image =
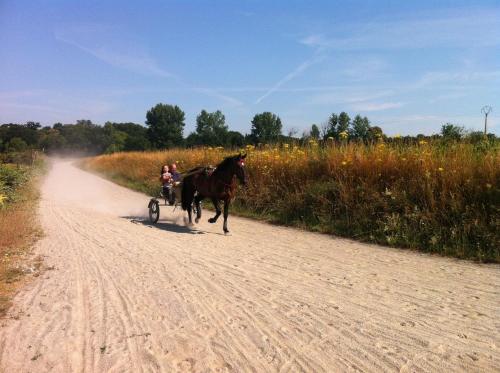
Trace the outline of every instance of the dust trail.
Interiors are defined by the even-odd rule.
[[[43,187],[46,193],[51,195],[52,199],[57,199],[59,203],[70,204],[76,207],[120,216],[145,217],[147,212],[144,203],[144,195],[139,193],[134,192],[98,177],[84,177],[88,174],[83,172],[74,165],[78,160],[72,159],[62,159],[54,158],[50,160],[51,171],[50,178],[47,178]]]
[[[0,372],[251,372],[342,372],[346,371],[387,372],[500,372],[500,270],[498,265],[484,265],[364,244],[233,217],[228,221],[232,236],[223,236],[221,223],[207,224],[208,210],[195,229],[176,224],[185,215],[168,207],[163,208],[159,223],[152,227],[138,216],[145,215],[149,197],[120,187],[76,168],[68,161],[55,162],[42,188],[40,215],[45,234],[36,247],[36,255],[43,255],[48,270],[17,295],[7,319],[2,320],[0,330]]]

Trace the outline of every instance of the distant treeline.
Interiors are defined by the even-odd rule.
[[[96,154],[143,150],[166,149],[175,147],[218,146],[236,148],[249,144],[288,142],[301,144],[310,141],[337,141],[342,142],[357,141],[369,142],[382,140],[389,141],[395,138],[388,138],[379,126],[373,126],[367,117],[356,115],[352,120],[347,113],[333,114],[321,125],[312,124],[309,130],[298,136],[294,129],[283,135],[281,119],[276,114],[265,112],[255,115],[251,122],[250,133],[246,134],[230,130],[221,111],[209,112],[202,110],[196,119],[196,130],[184,138],[185,114],[178,106],[159,103],[147,112],[145,126],[134,123],[124,123],[106,122],[104,126],[95,124],[90,120],[79,120],[73,124],[56,123],[52,126],[43,127],[37,122],[28,122],[24,124],[9,123],[0,126],[0,152],[20,152],[29,149],[39,149],[49,153],[70,153],[79,152],[87,154]],[[474,132],[466,133],[463,128],[452,124],[444,124],[440,135],[426,136],[422,135],[401,137],[397,136],[399,142],[413,143],[432,138],[442,138],[454,140],[465,138],[473,142],[481,141],[485,138],[482,132]],[[490,139],[496,136],[489,134]]]

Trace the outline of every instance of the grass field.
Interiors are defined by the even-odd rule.
[[[248,188],[240,190],[234,208],[240,214],[274,222],[375,243],[488,262],[500,262],[499,241],[500,157],[498,144],[481,145],[422,141],[415,145],[406,145],[394,138],[392,143],[362,144],[319,144],[313,141],[301,147],[290,144],[259,147],[248,146],[242,150],[248,153],[247,168],[250,180]],[[216,164],[226,156],[236,152],[220,148],[176,149],[165,151],[118,153],[85,159],[83,167],[100,173],[122,184],[147,193],[156,194],[159,188],[158,178],[162,164],[176,162],[181,172],[198,165]]]
[[[42,169],[42,164],[31,166],[22,165],[0,164],[0,317],[6,312],[10,305],[10,300],[22,281],[26,273],[36,273],[41,265],[41,260],[30,258],[31,247],[41,234],[37,219],[37,208],[39,193],[35,183]]]

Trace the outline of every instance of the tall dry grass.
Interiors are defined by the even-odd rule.
[[[250,180],[249,187],[240,191],[236,203],[238,212],[280,223],[387,245],[412,248],[464,258],[472,258],[484,261],[500,261],[499,244],[500,157],[497,146],[479,147],[470,144],[437,142],[429,144],[423,141],[416,145],[403,145],[396,141],[390,145],[383,143],[370,145],[354,144],[329,144],[322,146],[315,142],[303,147],[286,144],[256,149],[249,145],[245,150],[248,154],[247,166]],[[154,193],[158,190],[158,175],[163,164],[177,162],[181,171],[203,164],[216,164],[232,152],[219,148],[213,149],[208,148],[193,150],[180,149],[154,152],[119,153],[87,159],[84,166],[143,192]]]
[[[38,258],[30,258],[31,248],[41,234],[37,218],[37,211],[39,192],[36,186],[36,180],[43,165],[40,161],[34,166],[21,166],[0,164],[0,317],[6,312],[10,305],[10,300],[23,281],[26,273],[37,274],[32,270],[39,270],[42,261]]]

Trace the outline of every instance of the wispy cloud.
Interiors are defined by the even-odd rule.
[[[349,66],[341,70],[341,73],[351,80],[356,82],[366,80],[377,78],[380,79],[384,73],[388,66],[388,63],[384,60],[380,58],[369,57],[365,57],[362,61],[354,61],[349,64]]]
[[[315,48],[344,50],[379,49],[411,49],[442,46],[448,48],[499,46],[500,42],[499,34],[500,30],[500,10],[496,9],[484,10],[478,9],[449,12],[435,15],[421,14],[408,18],[403,18],[393,21],[381,21],[364,24],[354,24],[343,28],[350,36],[346,37],[332,36],[328,37],[323,34],[315,34],[309,35],[299,40],[303,44]]]
[[[405,104],[398,102],[385,102],[381,103],[367,102],[361,102],[350,105],[351,109],[363,112],[379,111],[397,108],[401,107]]]
[[[72,38],[66,36],[60,31],[55,34],[56,39],[62,42],[77,48],[112,66],[125,69],[136,73],[164,78],[174,78],[182,90],[199,93],[209,97],[216,98],[227,104],[234,106],[241,106],[242,102],[233,97],[221,93],[216,90],[209,88],[202,88],[194,87],[179,77],[159,66],[158,62],[153,58],[144,52],[138,52],[134,55],[116,50],[110,47],[90,47],[78,42]],[[103,25],[99,26],[91,25],[91,27],[79,27],[78,33],[91,34],[95,32],[95,28],[99,29],[103,29]],[[135,91],[125,90],[124,94]]]
[[[286,83],[290,81],[301,74],[311,66],[322,61],[325,57],[323,55],[319,55],[316,52],[315,55],[302,63],[292,71],[286,75],[280,80],[255,101],[255,105],[261,102],[270,95],[278,90],[282,86]]]
[[[27,104],[11,102],[4,102],[0,104],[0,108],[10,108],[26,110],[30,110],[34,112],[46,112],[50,114],[58,115],[71,113],[67,110],[62,110],[51,106],[36,104]]]
[[[94,48],[85,46],[58,33],[55,36],[57,40],[75,47],[85,52],[110,65],[117,67],[126,69],[130,71],[147,75],[151,75],[165,78],[174,77],[174,75],[160,67],[156,61],[152,57],[145,55],[132,56],[121,52],[114,51],[109,48],[101,47]]]
[[[307,103],[315,105],[325,105],[348,104],[354,104],[373,100],[389,96],[394,94],[393,90],[387,90],[376,92],[371,93],[367,93],[363,92],[358,89],[354,89],[351,87],[340,87],[333,91],[329,91],[319,94],[312,96]]]
[[[456,83],[460,84],[467,83],[471,83],[481,81],[493,81],[500,80],[500,70],[496,71],[439,71],[427,72],[417,81],[416,86],[421,87],[432,85],[439,83]]]
[[[233,97],[219,93],[219,92],[213,89],[207,88],[192,88],[193,91],[201,93],[205,95],[219,99],[225,102],[234,106],[239,106],[243,105],[243,103]]]

